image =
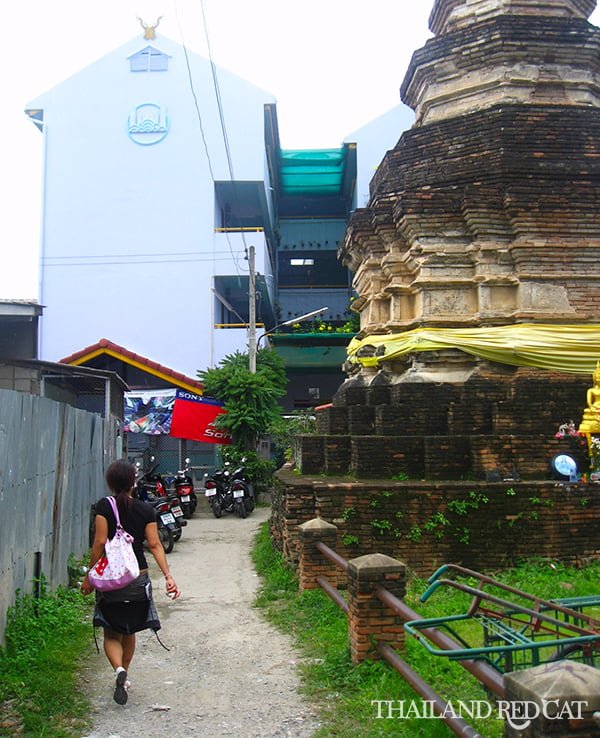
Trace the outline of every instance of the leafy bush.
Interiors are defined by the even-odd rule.
[[[234,446],[221,446],[221,457],[223,462],[229,462],[232,469],[244,465],[253,484],[256,496],[260,497],[261,492],[269,491],[271,487],[272,476],[276,466],[275,462],[268,460],[261,459],[256,452],[243,450]]]
[[[299,410],[290,415],[282,416],[271,426],[271,437],[275,450],[276,455],[279,460],[278,467],[285,461],[291,461],[293,457],[293,440],[296,435],[308,435],[316,433],[316,420],[313,410]]]
[[[247,353],[236,352],[225,357],[218,367],[197,372],[204,385],[206,395],[217,398],[223,402],[226,413],[218,416],[214,423],[216,427],[230,431],[233,437],[235,446],[244,451],[255,451],[258,437],[268,434],[281,415],[281,409],[277,399],[284,395],[287,381],[282,360],[276,352],[270,349],[261,349],[257,352],[256,363],[256,373],[250,373]]]

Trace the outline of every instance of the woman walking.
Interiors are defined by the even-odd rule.
[[[143,548],[144,539],[165,579],[167,594],[173,599],[180,597],[180,592],[169,570],[167,559],[158,535],[155,510],[152,506],[133,497],[136,474],[135,466],[123,460],[117,460],[107,468],[105,477],[108,486],[115,499],[122,527],[133,536],[133,547],[140,569],[139,577],[123,589],[96,593],[96,605],[93,618],[93,625],[102,627],[104,632],[104,651],[115,672],[114,700],[123,706],[127,702],[129,685],[128,672],[136,647],[136,632],[149,628],[156,631],[161,627],[152,596],[152,587],[148,574],[148,567]],[[96,504],[95,535],[91,551],[90,570],[103,555],[105,542],[114,537],[116,530],[116,521],[108,498],[103,498]],[[80,587],[83,594],[90,594],[93,589],[87,574]]]

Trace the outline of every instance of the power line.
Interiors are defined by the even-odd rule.
[[[130,260],[108,261],[73,261],[66,263],[50,263],[46,260],[43,260],[43,263],[46,268],[55,267],[88,266],[122,265],[133,264],[139,265],[154,264],[167,264],[190,263],[222,261],[231,262],[230,255],[223,257],[194,258],[186,259],[175,259],[165,258],[154,260]],[[235,262],[236,269],[240,267]],[[238,277],[241,275],[238,273]]]
[[[216,181],[209,150],[205,135],[200,108],[194,86],[193,76],[192,74],[188,51],[185,42],[177,8],[177,0],[174,0],[174,7],[176,20],[178,27],[186,65],[188,77],[188,81],[194,104],[207,160],[210,174],[213,184],[213,193]],[[227,233],[226,236],[237,273],[238,278],[240,277],[231,242]],[[241,237],[246,250],[246,245],[244,236]],[[217,98],[217,102],[220,111],[220,103]],[[204,18],[204,10],[202,6],[203,20]],[[206,24],[204,20],[205,30],[206,34]]]
[[[65,259],[95,259],[118,258],[132,258],[157,257],[162,256],[166,257],[177,256],[188,256],[195,257],[204,254],[214,256],[214,250],[208,251],[164,252],[130,253],[120,254],[116,253],[88,254],[84,253],[78,254],[45,257],[43,261]]]
[[[220,123],[228,165],[231,180],[233,184],[233,200],[237,206],[237,195],[235,185],[235,178],[225,119],[223,109],[216,67],[213,60],[211,46],[203,0],[200,0],[200,6],[202,14],[204,29],[208,55],[211,67],[211,71],[219,115]],[[242,238],[247,258],[248,256],[248,250],[244,233],[242,232]]]

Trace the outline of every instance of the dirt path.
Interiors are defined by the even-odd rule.
[[[103,654],[94,657],[85,681],[94,708],[94,730],[86,738],[218,738],[223,735],[241,738],[308,738],[318,725],[316,718],[298,692],[299,682],[295,664],[299,658],[287,638],[269,625],[251,605],[259,582],[249,556],[250,547],[261,522],[268,519],[269,508],[258,508],[245,520],[228,515],[217,521],[202,503],[169,557],[170,566],[183,593],[179,601],[171,602],[164,593],[162,581],[152,560],[151,573],[155,588],[154,595],[162,624],[161,639],[172,650],[164,651],[150,630],[139,634],[136,654],[130,672],[131,685],[128,704],[123,708],[112,700],[114,680],[111,669]]]

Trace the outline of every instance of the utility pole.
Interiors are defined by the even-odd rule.
[[[248,337],[249,370],[252,374],[256,373],[256,356],[257,352],[256,335],[256,293],[255,270],[255,248],[252,244],[248,249],[249,277],[249,314]]]

